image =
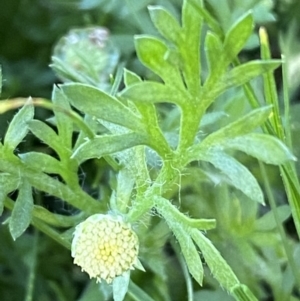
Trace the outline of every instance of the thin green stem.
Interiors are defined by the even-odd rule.
[[[291,132],[290,121],[290,104],[288,88],[287,75],[287,64],[284,55],[282,55],[282,59],[283,63],[282,66],[283,86],[283,91],[284,111],[284,126],[286,138],[286,143],[288,147],[292,150],[293,149],[292,142]]]
[[[122,79],[123,75],[123,70],[125,66],[125,62],[120,62],[118,65],[118,66],[115,77],[113,80],[113,84],[111,90],[110,95],[115,96],[118,91],[121,84]]]
[[[59,243],[61,245],[70,250],[71,248],[71,244],[69,241],[65,240],[61,237],[61,234],[43,222],[34,217],[33,216],[31,224],[39,230],[55,241]]]
[[[53,111],[54,108],[62,112],[71,118],[74,123],[86,134],[88,138],[92,139],[95,135],[93,132],[87,125],[83,120],[81,116],[74,111],[72,110],[66,110],[65,108],[58,106],[54,105],[51,101],[41,98],[33,98],[32,101],[33,105],[37,106]],[[0,114],[4,113],[10,110],[16,109],[24,105],[29,100],[25,98],[16,98],[8,101],[4,101],[0,103]]]
[[[178,244],[174,243],[174,239],[172,239],[171,242],[171,244],[175,252],[181,267],[186,282],[188,299],[187,301],[193,301],[194,299],[193,289],[193,285],[192,281],[188,268],[184,259],[178,246]]]
[[[289,162],[280,167],[280,170],[287,195],[289,203],[290,204],[293,218],[299,239],[300,237],[300,186],[295,169],[293,165],[294,164]]]
[[[36,272],[36,265],[38,249],[38,240],[39,238],[38,231],[35,230],[34,232],[33,239],[33,244],[31,250],[31,259],[30,263],[28,280],[27,285],[27,290],[26,294],[25,301],[32,301],[33,299],[34,288],[34,284]]]
[[[264,90],[265,98],[267,103],[273,105],[273,114],[270,119],[272,124],[273,128],[277,134],[277,135],[283,142],[285,139],[282,125],[277,92],[275,80],[272,72],[268,72],[263,75],[264,81]],[[261,44],[261,56],[263,60],[270,60],[271,58],[270,50],[269,46],[268,37],[265,29],[261,27],[259,32]]]
[[[289,204],[290,204],[294,221],[298,236],[300,237],[300,187],[298,177],[296,172],[295,167],[293,162],[288,162],[282,166],[280,166],[280,170],[282,175],[283,181],[288,198]],[[265,94],[266,102],[273,104],[273,119],[271,124],[272,128],[270,129],[268,128],[263,130],[272,135],[275,135],[279,138],[285,143],[285,133],[284,133],[281,119],[279,110],[278,99],[276,89],[274,76],[273,76],[272,72],[268,72],[264,77],[264,82]],[[263,59],[270,59],[270,51],[269,47],[267,34],[265,30],[261,28],[260,32],[261,46],[261,51]],[[289,108],[286,102],[284,107],[288,109],[288,111],[284,113],[288,115]],[[284,101],[287,102],[288,98]]]

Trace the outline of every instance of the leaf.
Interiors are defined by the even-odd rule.
[[[161,40],[157,38],[151,36],[143,35],[135,37],[135,45],[137,53],[138,58],[145,66],[161,77],[163,81],[167,84],[172,86],[175,85],[183,90],[184,88],[178,68],[173,63],[168,60],[168,58],[171,53],[167,45]]]
[[[189,234],[185,231],[181,225],[172,225],[172,227],[168,221],[167,221],[170,226],[180,245],[181,250],[187,265],[188,269],[190,273],[197,282],[201,285],[202,285],[203,279],[203,275],[204,273],[202,263],[198,252]]]
[[[230,156],[221,151],[214,148],[210,148],[209,150],[203,151],[199,153],[198,160],[209,162],[219,169],[227,176],[230,181],[231,185],[240,190],[251,199],[260,203],[264,205],[264,200],[262,192],[260,186],[255,178],[244,165],[243,165]]]
[[[169,87],[160,83],[152,82],[139,82],[128,87],[123,90],[120,96],[134,102],[134,107],[138,109],[139,113],[142,115],[143,119],[149,139],[149,144],[147,144],[159,153],[157,154],[163,155],[171,151],[169,146],[163,134],[159,125],[157,116],[156,109],[153,103],[155,100],[159,100],[159,91],[155,91],[155,87],[163,93],[166,89],[167,91]],[[174,93],[169,95],[180,102],[180,98],[175,95],[181,94],[180,91],[170,88]],[[145,91],[144,87],[149,87],[149,92]],[[139,100],[142,96],[142,101]],[[168,95],[164,95],[167,97],[170,97]],[[139,92],[140,89],[143,92]],[[137,79],[135,77],[135,82]],[[164,97],[162,94],[161,97]]]
[[[28,124],[29,130],[38,138],[49,146],[59,154],[60,150],[62,146],[59,138],[54,130],[44,122],[37,120],[31,120]]]
[[[6,173],[0,173],[0,216],[2,215],[3,211],[3,204],[7,194],[17,189],[20,183],[20,179],[13,175]]]
[[[9,229],[13,239],[15,240],[24,233],[30,224],[32,217],[32,213],[34,205],[32,196],[31,185],[27,181],[23,181],[19,188],[19,192],[9,221]]]
[[[130,86],[134,84],[140,83],[142,81],[140,77],[138,75],[131,71],[125,68],[124,69],[124,82],[126,87]]]
[[[289,160],[296,160],[296,159],[287,147],[278,139],[270,135],[256,133],[252,133],[247,135],[238,137],[231,139],[225,140],[221,145],[225,148],[229,148],[245,152],[245,153],[254,157],[266,163],[270,164],[279,165],[284,163]]]
[[[113,281],[112,285],[113,289],[113,295],[114,301],[123,301],[127,292],[129,284],[130,278],[130,271],[126,271],[128,272],[124,272],[121,276],[116,277]]]
[[[125,133],[127,134],[117,135],[98,136],[91,140],[90,140],[83,144],[73,153],[72,158],[76,159],[79,163],[79,164],[89,159],[94,158],[99,158],[105,155],[112,154],[132,147],[138,145],[145,144],[146,140],[144,137],[135,133]]]
[[[253,294],[249,288],[245,285],[241,284],[238,284],[231,289],[230,292],[234,297],[236,300],[241,301],[258,301],[258,300]]]
[[[194,229],[190,231],[193,239],[201,251],[206,263],[210,270],[213,275],[220,284],[223,287],[228,291],[236,285],[240,283],[236,276],[227,263],[223,258],[219,252],[213,245],[210,240],[205,237],[200,231]]]
[[[189,92],[195,97],[197,97],[200,89],[201,81],[201,62],[200,57],[201,41],[200,36],[201,38],[202,19],[199,15],[195,8],[195,5],[202,6],[198,1],[184,1],[182,11],[182,22],[183,42],[180,42],[178,46],[182,61],[181,62],[182,71],[185,83]]]
[[[263,216],[256,220],[255,225],[255,229],[258,231],[269,231],[274,229],[278,226],[274,217],[274,213],[271,211],[263,215]],[[289,205],[283,205],[276,208],[279,218],[280,222],[282,223],[290,217],[291,213],[291,209]]]
[[[270,115],[272,111],[271,106],[266,106],[253,110],[244,116],[213,133],[206,137],[202,142],[202,143],[196,146],[191,147],[196,149],[198,148],[209,147],[215,145],[220,144],[228,139],[247,134],[251,132],[258,127],[264,123]]]
[[[226,52],[226,56],[228,60],[230,60],[228,63],[233,60],[242,49],[246,43],[250,36],[253,30],[254,26],[254,22],[253,17],[251,12],[248,12],[236,21],[231,28],[226,34],[224,42],[224,51]]]
[[[190,224],[194,226],[199,226],[198,222],[202,220],[195,220],[193,223],[193,220],[187,217],[174,207],[167,199],[161,198],[155,198],[156,207],[157,211],[163,216],[167,223],[169,227],[173,232],[177,239],[180,245],[181,250],[186,262],[188,269],[190,273],[199,284],[202,285],[203,277],[203,268],[201,260],[198,252],[189,234]],[[214,222],[213,220],[211,226],[213,226]]]
[[[34,113],[34,109],[33,107],[31,98],[29,98],[27,102],[25,104],[18,112],[13,118],[9,125],[9,126],[4,139],[4,146],[11,151],[13,151],[18,145],[18,144],[22,142],[28,131],[28,122],[33,119]]]
[[[218,36],[214,33],[210,32],[208,32],[205,39],[205,52],[209,66],[210,76],[214,76],[219,77],[225,70],[226,65],[222,64],[224,55],[223,50],[223,46],[221,41]]]
[[[231,87],[235,87],[240,86],[248,82],[256,77],[265,73],[273,70],[280,66],[281,62],[280,60],[270,60],[268,61],[254,60],[241,65],[240,65],[225,73],[221,79],[216,85],[211,92],[215,98]]]
[[[122,97],[129,99],[134,102],[154,103],[158,103],[167,102],[174,103],[180,106],[186,101],[191,100],[188,94],[184,92],[170,86],[161,83],[148,81],[146,82],[141,82],[130,86],[124,89],[120,95]]]
[[[58,133],[60,138],[61,143],[64,144],[65,148],[69,149],[73,148],[72,147],[73,123],[71,119],[66,113],[71,111],[71,108],[68,101],[66,97],[62,92],[57,86],[54,86],[52,94],[52,101],[54,104],[53,112],[54,110],[56,124],[58,129]]]
[[[201,2],[197,0],[192,0],[194,1],[190,1],[190,2],[193,7],[193,9],[197,12],[198,16],[198,18],[200,17],[204,20],[214,33],[216,33],[219,37],[223,37],[224,33],[219,21],[214,18],[210,13],[208,9],[205,8]]]
[[[29,153],[19,154],[19,156],[23,162],[29,166],[31,168],[35,169],[35,170],[53,174],[61,174],[62,172],[62,167],[59,161],[49,155],[43,153],[35,152],[27,152]]]
[[[82,72],[81,73],[76,70],[70,66],[71,65],[65,62],[65,61],[61,59],[56,56],[52,56],[52,62],[53,62],[50,66],[56,74],[60,77],[64,79],[67,79],[73,82],[76,82],[85,83],[97,86],[98,84],[96,81]]]
[[[227,116],[229,115],[222,111],[216,111],[212,112],[209,112],[204,115],[201,120],[200,126],[200,130],[211,125],[215,124],[220,120],[225,117],[229,117]]]
[[[166,220],[171,222],[172,220],[176,221],[182,225],[182,226],[187,228],[191,227],[192,228],[196,228],[200,230],[208,230],[212,229],[216,227],[216,220],[214,219],[199,219],[191,218],[187,216],[181,212],[165,198],[155,198],[155,203],[157,207],[157,210],[163,215]]]
[[[148,8],[150,15],[151,19],[155,26],[162,35],[163,36],[168,40],[174,43],[175,44],[181,43],[182,39],[181,34],[181,28],[177,20],[166,10],[163,7],[159,6],[148,6]]]
[[[77,301],[100,301],[109,300],[111,299],[112,291],[111,293],[112,288],[111,286],[104,282],[98,283],[95,281],[89,281],[86,286],[80,297]]]
[[[92,86],[86,85],[84,84],[72,83],[70,84],[65,84],[60,87],[63,92],[68,98],[72,105],[81,111],[94,117],[102,119],[125,127],[134,130],[139,130],[143,129],[143,124],[139,117],[135,114],[127,107],[114,97]]]
[[[132,191],[135,183],[135,176],[137,175],[133,175],[131,170],[129,170],[126,165],[126,168],[122,168],[119,172],[117,178],[117,185],[115,194],[115,198],[111,198],[110,205],[112,208],[115,207],[116,210],[125,214],[127,210],[131,200]],[[112,200],[114,200],[114,205],[113,207],[112,204]]]

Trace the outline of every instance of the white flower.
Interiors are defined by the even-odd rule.
[[[91,278],[96,278],[98,283],[105,279],[110,284],[114,278],[121,275],[127,270],[134,269],[134,265],[139,263],[137,256],[139,247],[137,235],[133,231],[130,226],[131,225],[125,223],[120,216],[116,216],[99,214],[95,214],[86,219],[85,221],[76,226],[72,243],[72,257],[74,257],[74,263],[80,266],[82,270],[88,273]]]

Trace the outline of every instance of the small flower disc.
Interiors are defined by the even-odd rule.
[[[77,226],[74,233],[74,237],[72,243],[72,255],[74,258],[74,263],[80,266],[82,270],[88,273],[91,278],[97,278],[97,282],[99,282],[103,279],[110,283],[116,277],[122,274],[129,269],[134,269],[134,264],[138,261],[137,257],[138,253],[138,238],[129,225],[123,222],[122,218],[109,215],[96,214],[91,216]]]

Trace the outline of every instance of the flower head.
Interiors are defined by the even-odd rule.
[[[130,225],[125,223],[120,216],[116,216],[99,214],[96,214],[91,216],[77,226],[74,233],[74,237],[72,243],[72,255],[74,258],[74,263],[80,266],[82,270],[88,273],[91,278],[97,278],[97,282],[101,282],[102,279],[105,280],[109,283],[116,277],[121,275],[127,270],[134,269],[134,265],[138,263],[137,254],[138,256],[138,238],[131,228]]]

